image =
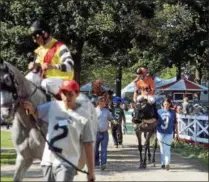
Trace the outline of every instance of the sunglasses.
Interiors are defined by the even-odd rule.
[[[42,34],[42,31],[37,31],[33,33],[32,36],[33,39],[39,38]]]

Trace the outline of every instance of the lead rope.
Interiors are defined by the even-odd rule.
[[[52,153],[53,151],[55,155],[56,155],[64,161],[71,165],[75,170],[85,174],[89,175],[89,173],[87,171],[79,169],[79,168],[72,163],[66,159],[64,158],[66,157],[64,157],[58,153],[52,150]],[[35,124],[37,128],[41,134],[45,141],[48,145],[50,147],[52,147],[46,138],[45,135],[42,130],[39,126],[35,120],[34,119],[35,123]]]

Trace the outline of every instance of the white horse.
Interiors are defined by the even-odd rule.
[[[43,153],[45,142],[43,137],[36,126],[35,122],[31,115],[27,115],[27,113],[23,107],[22,100],[27,100],[31,102],[35,107],[39,105],[47,102],[45,94],[31,82],[27,80],[24,76],[18,69],[7,62],[0,60],[0,78],[1,88],[0,92],[1,100],[1,117],[3,121],[9,122],[13,121],[12,132],[12,140],[17,153],[16,164],[16,169],[14,175],[14,181],[22,181],[26,172],[31,165],[35,158],[41,160]],[[96,136],[97,125],[96,120],[96,114],[95,109],[88,98],[81,94],[78,98],[79,103],[86,108],[89,114],[93,113],[92,123],[92,127],[94,127],[95,135]],[[85,161],[85,157],[82,151],[79,167],[83,168]],[[43,130],[45,135],[47,131],[47,123],[43,123],[38,126]]]

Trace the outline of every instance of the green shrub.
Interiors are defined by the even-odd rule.
[[[209,154],[208,149],[204,148],[204,145],[200,144],[192,143],[187,143],[184,141],[177,142],[176,139],[173,144],[173,150],[178,153],[180,153],[184,155],[188,156],[192,158],[196,158],[201,160],[205,162],[208,166],[208,156]]]

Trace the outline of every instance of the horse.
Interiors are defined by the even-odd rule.
[[[146,123],[142,120],[145,119],[149,119],[154,118],[155,113],[154,108],[155,106],[151,104],[148,103],[146,99],[134,105],[134,113],[132,119],[132,121],[135,125],[135,133],[137,137],[138,143],[138,148],[140,156],[140,160],[139,169],[142,169],[147,167],[147,151],[148,153],[148,161],[152,163],[155,168],[155,154],[157,147],[157,140],[156,131],[157,123],[156,121],[152,123]],[[143,151],[142,142],[142,136],[141,138],[142,133],[144,133],[145,141],[145,148],[144,159],[142,156],[142,149]],[[150,140],[153,135],[154,142],[152,160],[151,159],[150,144]]]
[[[17,153],[16,164],[16,168],[13,179],[15,181],[21,181],[24,175],[27,170],[31,165],[36,158],[41,160],[44,148],[45,142],[41,135],[38,131],[36,127],[35,123],[32,117],[28,115],[23,107],[22,100],[28,100],[32,102],[36,108],[37,104],[38,105],[46,102],[46,97],[44,93],[33,84],[24,78],[20,71],[9,63],[1,60],[0,65],[1,91],[1,116],[4,121],[8,122],[12,122],[12,130],[11,134],[13,143]],[[43,124],[39,126],[46,132],[47,126]]]
[[[38,128],[40,128],[46,136],[48,124],[44,123],[38,123],[39,127],[36,124],[33,117],[27,113],[23,107],[23,102],[21,101],[27,100],[31,102],[34,107],[47,102],[46,96],[44,92],[34,84],[25,78],[23,74],[15,67],[8,62],[4,61],[0,59],[0,78],[1,88],[0,92],[1,98],[1,117],[4,121],[8,122],[12,122],[12,140],[17,153],[16,163],[16,167],[15,172],[13,178],[14,181],[22,181],[26,172],[32,164],[35,159],[41,160],[44,151],[45,141],[42,135],[43,134],[39,132]],[[83,106],[87,108],[87,113],[91,114],[91,123],[96,136],[97,125],[96,121],[96,112],[94,107],[88,98],[81,93],[78,98],[78,101],[83,104]],[[85,156],[82,148],[81,156],[78,167],[81,169],[85,166]]]

